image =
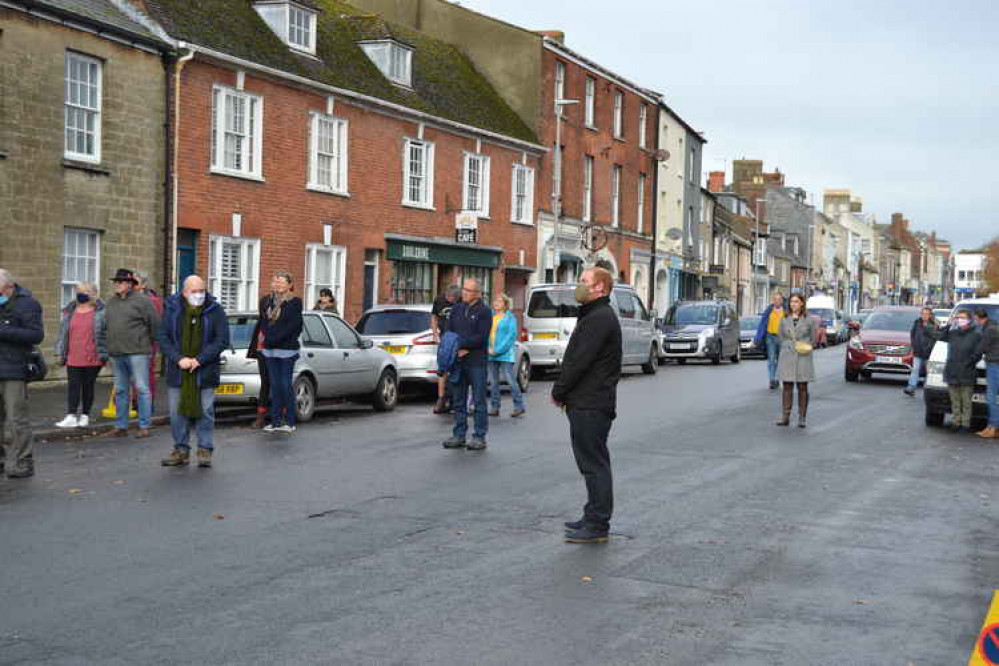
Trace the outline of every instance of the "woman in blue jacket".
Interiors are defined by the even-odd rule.
[[[296,401],[293,385],[294,366],[299,356],[299,339],[303,326],[303,307],[301,299],[293,295],[293,277],[289,272],[278,271],[272,279],[272,292],[266,303],[266,307],[262,315],[257,348],[260,355],[265,358],[270,386],[270,424],[262,429],[267,432],[295,433]]]
[[[512,417],[521,417],[525,412],[523,397],[514,369],[516,354],[517,326],[516,316],[510,311],[512,300],[507,294],[500,294],[494,297],[492,305],[494,310],[493,321],[489,344],[488,370],[491,403],[490,416],[499,416],[501,398],[500,389],[501,377],[505,375],[513,398],[514,410],[511,414]]]

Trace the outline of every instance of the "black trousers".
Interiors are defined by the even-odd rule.
[[[607,441],[613,418],[605,412],[598,410],[581,409],[569,407],[567,413],[570,425],[570,434],[573,452],[579,470],[585,481],[588,499],[584,509],[583,521],[590,527],[599,531],[608,531],[613,509],[613,482]]]
[[[67,367],[68,391],[68,405],[67,414],[81,414],[89,416],[93,405],[95,384],[102,367]],[[82,409],[78,410],[82,403]]]
[[[270,406],[270,386],[268,370],[263,355],[257,358],[258,369],[261,382],[257,405],[258,409],[267,410]]]

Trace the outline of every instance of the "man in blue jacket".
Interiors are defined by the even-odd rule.
[[[777,372],[780,350],[780,342],[779,338],[780,324],[785,315],[784,300],[782,293],[778,292],[772,296],[772,303],[762,314],[754,340],[755,347],[764,347],[767,357],[767,365],[770,390],[778,388]]]
[[[469,279],[464,282],[462,290],[462,301],[454,305],[448,319],[447,330],[455,333],[459,336],[457,369],[451,373],[450,382],[454,412],[454,426],[452,436],[443,443],[444,449],[465,448],[475,451],[487,448],[486,436],[488,429],[487,396],[487,353],[492,324],[492,311],[482,300],[482,288],[479,280]],[[469,386],[472,390],[474,406],[474,431],[472,440],[466,446],[467,422],[467,399]]]
[[[220,356],[229,344],[229,331],[226,313],[219,302],[207,292],[204,279],[192,275],[185,280],[182,292],[167,299],[159,339],[161,351],[166,361],[166,379],[168,387],[171,425],[174,447],[169,457],[160,461],[164,467],[187,466],[190,456],[190,432],[193,426],[198,438],[198,467],[211,467],[213,454],[214,392],[220,381]]]

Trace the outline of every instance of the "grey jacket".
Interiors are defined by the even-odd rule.
[[[103,361],[108,360],[106,321],[106,305],[103,300],[98,299],[95,304],[94,330],[93,335],[95,340],[98,357]],[[72,317],[76,310],[78,303],[74,301],[67,305],[62,312],[59,331],[54,350],[55,356],[64,363],[68,355],[69,329]]]
[[[999,323],[989,319],[982,331],[981,352],[987,364],[999,364]]]
[[[123,298],[116,294],[110,297],[106,303],[105,311],[107,338],[107,352],[112,357],[130,355],[147,355],[152,353],[152,346],[158,334],[159,320],[152,301],[146,295],[133,291]]]
[[[813,354],[799,354],[795,349],[795,342],[800,341],[814,345],[817,333],[815,322],[809,316],[804,316],[796,320],[787,315],[781,322],[779,338],[781,346],[778,364],[778,379],[782,382],[793,382],[800,383],[814,381],[815,377]]]

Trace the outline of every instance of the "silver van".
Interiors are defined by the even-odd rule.
[[[529,291],[526,310],[523,317],[523,328],[521,339],[529,354],[532,368],[537,372],[556,368],[561,364],[567,344],[576,324],[579,306],[574,297],[575,285],[559,284],[544,284],[532,287]],[[639,365],[646,374],[655,374],[658,365],[659,351],[659,337],[655,328],[655,312],[647,310],[637,292],[628,285],[614,286],[610,300],[612,306],[619,318],[622,330],[623,366]]]
[[[681,365],[688,359],[709,359],[716,365],[721,363],[722,359],[727,358],[733,363],[739,363],[742,355],[740,340],[740,321],[733,303],[726,301],[692,301],[678,303],[671,307],[663,321],[662,326],[666,357],[676,359]]]

